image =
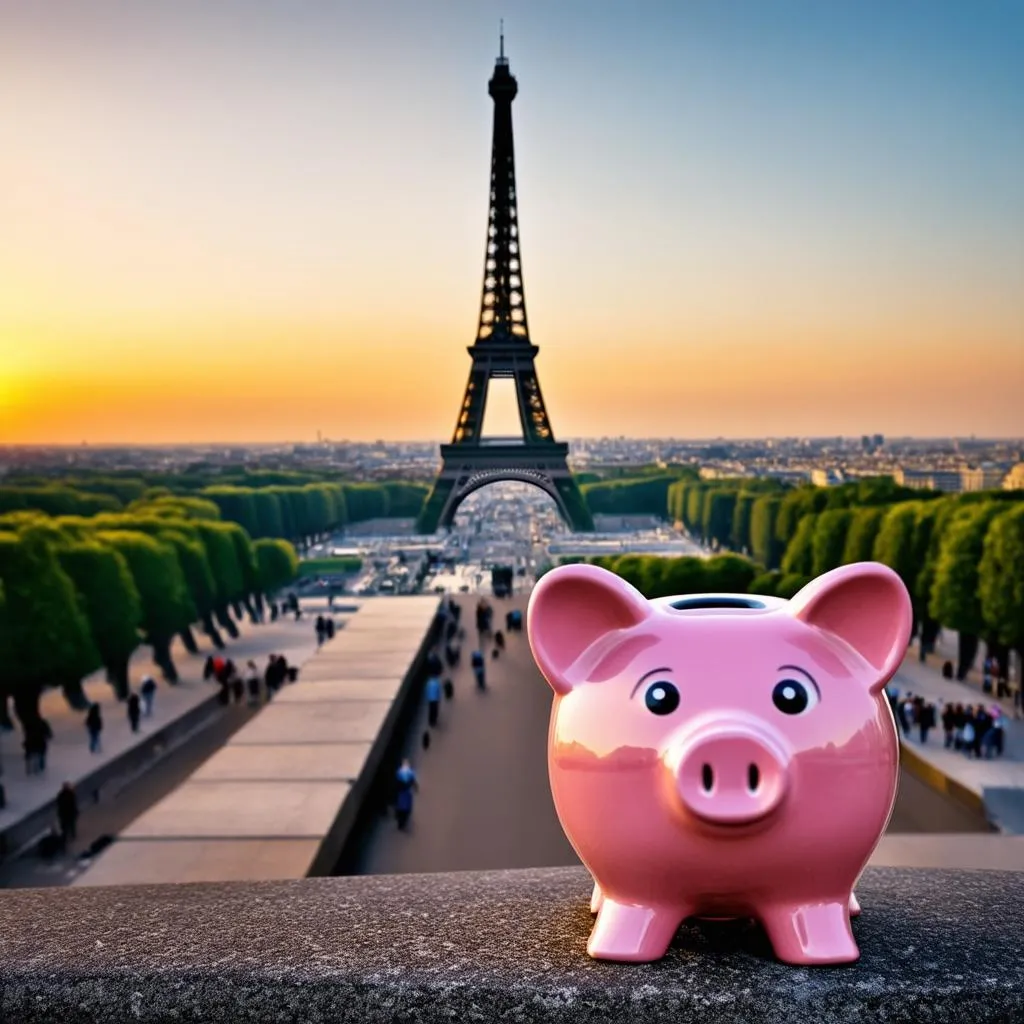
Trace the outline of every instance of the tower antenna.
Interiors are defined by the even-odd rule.
[[[499,54],[500,58],[504,59],[504,40],[503,23],[503,19],[500,19],[499,23],[500,41],[500,50]]]

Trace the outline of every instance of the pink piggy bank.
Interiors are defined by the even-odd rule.
[[[530,598],[527,620],[532,654],[555,692],[549,737],[549,770],[554,803],[564,831],[596,882],[591,907],[598,915],[587,947],[591,957],[648,962],[663,957],[684,918],[751,918],[761,921],[778,959],[795,964],[843,963],[859,959],[849,917],[859,911],[852,890],[891,816],[897,785],[899,738],[883,688],[899,666],[910,641],[911,599],[897,574],[879,563],[858,563],[841,567],[814,580],[791,600],[749,595],[698,595],[649,601],[620,577],[595,566],[576,564],[553,569],[538,582]]]

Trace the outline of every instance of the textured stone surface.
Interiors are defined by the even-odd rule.
[[[350,783],[340,780],[317,782],[305,780],[279,781],[186,781],[120,833],[123,838],[223,839],[232,838],[264,838],[319,839],[329,832],[341,806],[351,789]]]
[[[257,840],[134,840],[120,840],[107,848],[91,867],[71,884],[78,886],[92,886],[160,884],[170,878],[181,882],[258,881],[304,877],[310,870],[320,846],[320,840],[261,839]]]
[[[234,735],[230,741],[233,746],[256,744],[260,745],[375,742],[392,705],[389,701],[352,701],[310,704],[292,703],[273,703],[266,706]]]
[[[1024,874],[869,869],[857,889],[865,913],[853,925],[863,959],[846,967],[796,968],[773,962],[759,929],[736,923],[683,927],[665,960],[648,966],[601,963],[587,958],[589,878],[579,867],[518,872],[325,879],[275,883],[103,889],[9,890],[0,893],[0,1021],[176,1022],[501,1021],[586,1024],[606,1021],[739,1022],[754,1024],[825,1022],[1019,1022],[1024,1019]]]

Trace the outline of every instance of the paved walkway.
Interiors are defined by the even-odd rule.
[[[101,705],[103,717],[102,752],[90,754],[83,713],[70,708],[59,690],[44,693],[40,708],[54,734],[48,748],[45,774],[26,776],[20,726],[14,732],[0,733],[0,754],[7,805],[0,813],[0,835],[52,803],[62,783],[68,781],[76,785],[146,742],[152,734],[186,715],[217,694],[217,685],[202,680],[204,661],[214,649],[206,637],[196,633],[201,653],[192,656],[176,641],[172,654],[182,679],[176,686],[164,682],[151,660],[149,647],[140,648],[130,662],[129,673],[134,689],[148,673],[158,682],[152,718],[143,719],[139,733],[131,733],[125,703],[119,703],[102,673],[94,674],[84,684],[88,697]],[[232,658],[241,668],[250,657],[263,669],[268,653],[281,653],[291,662],[303,662],[316,648],[313,620],[307,614],[298,623],[290,616],[256,626],[247,622],[238,624],[240,637],[228,642],[223,655]],[[88,807],[80,792],[79,801],[84,813]]]
[[[1024,835],[1024,721],[1013,719],[1011,700],[998,702],[982,692],[979,677],[963,682],[944,679],[941,674],[941,664],[945,657],[944,653],[921,664],[916,650],[912,650],[905,659],[893,682],[902,695],[907,692],[920,695],[936,703],[939,714],[943,703],[1000,704],[1004,709],[1004,754],[998,758],[978,760],[944,747],[944,736],[940,725],[930,733],[927,743],[922,745],[914,729],[909,736],[901,736],[902,743],[930,766],[978,796],[983,802],[991,820],[1005,832]]]
[[[117,838],[72,884],[88,886],[293,878],[328,873],[337,860],[401,710],[397,698],[405,694],[440,603],[436,596],[367,598],[341,619],[335,637],[302,663],[298,683],[287,685],[173,790],[122,829]]]
[[[467,657],[476,638],[473,618],[476,595],[463,595],[464,655],[460,667],[444,674],[454,682],[454,698],[442,702],[438,727],[428,731],[425,704],[411,728],[405,751],[418,773],[420,787],[408,832],[398,832],[394,815],[383,804],[337,870],[338,874],[378,874],[501,869],[577,864],[579,859],[563,834],[554,809],[548,776],[547,740],[553,693],[533,662],[525,632],[506,634],[506,649],[496,661],[488,657],[486,692],[477,691]],[[902,771],[895,810],[888,829],[888,836],[919,834],[933,842],[952,833],[985,833],[985,818]],[[512,607],[525,608],[525,595],[506,601],[493,600],[496,627],[503,628],[505,612]],[[422,736],[431,733],[429,749],[422,749]]]

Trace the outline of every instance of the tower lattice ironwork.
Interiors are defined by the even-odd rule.
[[[422,533],[450,527],[459,504],[472,492],[492,482],[512,480],[527,482],[544,490],[554,499],[564,519],[576,531],[594,530],[587,504],[567,465],[568,445],[555,440],[534,363],[539,350],[530,340],[524,291],[513,144],[512,103],[518,91],[517,81],[510,71],[502,34],[499,55],[487,89],[494,103],[489,212],[481,304],[475,343],[467,349],[473,361],[451,443],[441,445],[442,467],[418,521]],[[514,380],[522,434],[521,439],[485,439],[482,434],[489,384],[492,379]]]

